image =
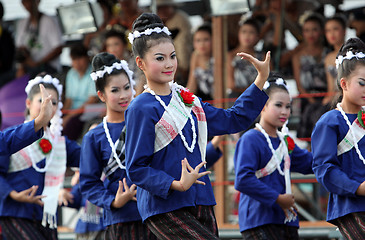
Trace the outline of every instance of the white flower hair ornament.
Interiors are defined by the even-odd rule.
[[[91,78],[94,82],[98,80],[96,79],[102,78],[106,73],[111,74],[115,69],[119,70],[123,69],[126,73],[130,82],[132,89],[132,91],[133,97],[136,93],[134,88],[136,84],[133,78],[133,72],[129,69],[128,64],[125,60],[121,60],[120,62],[116,62],[114,63],[110,66],[103,66],[105,67],[101,70],[100,70],[93,72],[90,74]]]
[[[171,33],[166,26],[162,28],[158,27],[156,27],[152,29],[153,28],[148,28],[144,31],[143,32],[135,31],[131,33],[129,33],[128,38],[130,43],[133,45],[133,41],[137,38],[141,37],[143,35],[151,35],[153,33],[159,33],[163,32],[167,34],[167,35],[171,35]]]
[[[336,65],[336,69],[338,69],[341,64],[342,64],[344,60],[349,60],[353,58],[357,58],[357,59],[361,58],[365,58],[365,54],[363,52],[359,52],[355,54],[351,51],[348,51],[345,56],[341,55],[338,56],[335,61]]]
[[[32,88],[36,85],[38,85],[44,83],[48,83],[53,85],[57,90],[59,98],[58,101],[58,107],[56,113],[53,117],[50,122],[51,123],[50,128],[51,133],[55,136],[61,136],[61,132],[63,128],[62,125],[63,120],[62,119],[62,112],[61,110],[63,106],[61,99],[63,88],[62,84],[60,84],[60,82],[57,78],[53,78],[53,77],[49,75],[45,75],[44,77],[39,76],[29,81],[25,89],[26,94],[29,96],[29,94]]]
[[[276,85],[282,85],[288,90],[287,86],[282,78],[277,78],[275,82]],[[266,81],[263,87],[264,90],[268,89],[270,85],[270,82],[268,81]]]

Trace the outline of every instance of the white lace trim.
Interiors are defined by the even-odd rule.
[[[153,28],[147,28],[145,31],[141,32],[135,30],[133,33],[129,33],[128,38],[130,43],[133,44],[134,39],[141,37],[143,35],[151,35],[153,33],[159,33],[163,32],[167,34],[167,35],[171,35],[171,33],[166,26],[162,28],[158,27],[156,27],[152,29]]]

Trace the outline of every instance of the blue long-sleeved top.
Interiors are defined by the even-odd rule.
[[[272,153],[269,147],[265,137],[261,132],[255,129],[251,129],[242,135],[237,144],[234,157],[235,173],[235,189],[240,192],[239,211],[239,221],[240,231],[246,230],[267,224],[284,224],[285,217],[284,210],[275,202],[278,196],[285,193],[285,178],[276,170],[271,174],[259,179],[256,177],[255,172],[265,167],[272,157]],[[301,149],[295,145],[295,147],[290,155],[291,163],[290,170],[306,174],[313,173],[311,166],[313,158],[311,153],[306,150]],[[280,143],[280,139],[276,138],[270,137],[274,149],[277,149]],[[287,223],[287,225],[299,227],[298,219]],[[284,160],[281,164],[281,169],[284,169]]]
[[[138,187],[137,193],[138,207],[143,220],[151,216],[176,210],[184,207],[200,205],[216,205],[211,183],[208,176],[201,177],[199,180],[204,181],[207,185],[194,184],[187,192],[170,191],[170,186],[174,180],[179,180],[181,176],[181,160],[186,157],[190,165],[194,168],[202,161],[198,145],[196,145],[192,153],[187,150],[183,144],[180,135],[176,136],[169,145],[154,154],[155,130],[155,125],[160,119],[165,110],[152,94],[148,93],[143,93],[133,100],[125,113],[126,125],[126,163],[127,173],[130,178]],[[237,132],[246,129],[259,114],[267,100],[267,95],[253,84],[239,97],[232,108],[228,109],[222,109],[216,108],[207,103],[201,103],[206,116],[208,136],[220,135]],[[188,121],[182,131],[190,147],[192,139],[192,134],[190,121]],[[172,98],[171,94],[164,96],[160,96],[167,106]],[[196,116],[192,113],[196,129],[198,129]],[[201,171],[206,171],[205,167],[201,167]],[[200,136],[198,130],[196,135]]]
[[[88,132],[84,137],[82,143],[82,150],[80,164],[80,185],[83,196],[92,203],[104,209],[104,223],[106,226],[118,223],[142,220],[138,212],[136,201],[130,201],[120,208],[115,208],[111,207],[111,204],[114,199],[118,189],[120,180],[126,178],[128,186],[132,185],[124,169],[117,168],[115,172],[108,177],[108,183],[104,184],[102,180],[100,180],[103,170],[108,163],[109,159],[112,155],[112,150],[107,139],[103,126],[103,122],[96,127]],[[120,135],[125,124],[125,122],[120,123],[107,123],[108,128],[113,142],[116,142]]]
[[[99,220],[100,220],[99,224],[87,222],[80,218],[77,223],[75,228],[75,232],[78,233],[85,233],[104,230],[105,228],[103,225],[103,218],[101,215]],[[86,203],[86,200],[82,195],[80,187],[80,184],[77,184],[72,188],[71,193],[73,197],[73,203],[69,203],[68,207],[79,209],[82,207],[85,207]]]
[[[359,158],[354,147],[349,151],[337,156],[337,146],[342,140],[348,132],[349,128],[346,123],[341,114],[338,110],[331,110],[323,115],[317,123],[312,133],[312,150],[314,159],[313,164],[313,170],[317,179],[329,192],[329,196],[327,214],[327,221],[331,221],[350,213],[355,212],[361,212],[365,211],[365,197],[356,195],[355,193],[360,184],[365,181],[365,165]],[[365,138],[363,137],[358,143],[359,148],[363,156],[365,155]],[[346,114],[351,124],[356,118],[358,114]]]
[[[12,154],[20,150],[29,145],[38,139],[43,136],[43,128],[37,132],[35,132],[34,125],[34,120],[23,124],[9,128],[2,132],[0,132],[0,156]]]
[[[8,173],[9,164],[10,162],[10,155],[5,156],[0,156],[0,216],[6,216],[24,218],[41,221],[43,216],[43,208],[36,204],[18,202],[12,199],[9,195],[12,190],[16,190],[18,192],[25,190],[35,185],[39,186],[35,195],[41,195],[43,191],[44,185],[45,173],[38,172],[32,167],[20,171]],[[80,159],[80,147],[75,141],[69,140],[66,136],[65,138],[67,161],[67,166],[72,167],[78,167]],[[41,160],[37,165],[38,167],[43,168],[45,165],[45,160]]]

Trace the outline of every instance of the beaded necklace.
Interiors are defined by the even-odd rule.
[[[352,126],[347,116],[342,108],[340,102],[339,104],[338,102],[337,107],[344,119],[349,128],[349,130],[351,133],[351,134],[353,141],[354,147],[359,157],[363,162],[365,165],[365,160],[361,153],[361,152],[356,141],[356,139],[353,131]]]
[[[117,146],[119,142],[119,138],[114,144],[111,138],[110,133],[108,128],[106,118],[107,118],[106,115],[103,119],[103,125],[106,136],[107,139],[112,150],[113,155],[117,162],[119,167],[122,169],[125,169],[125,167],[122,163],[117,153],[116,152],[116,146]]]
[[[177,95],[178,88],[182,87],[174,83],[170,84],[170,88],[172,92],[172,97],[179,102],[180,105],[187,116],[189,117],[193,134],[193,139],[190,147],[187,142],[185,137],[182,132],[182,129],[177,129],[179,134],[180,135],[184,145],[187,150],[192,153],[195,147],[197,134],[196,133],[195,123],[193,118],[191,112],[187,110],[184,104],[181,100]],[[173,114],[169,111],[167,106],[166,105],[158,95],[151,89],[147,86],[145,86],[146,91],[150,92],[155,98],[164,108],[167,113],[168,113],[175,124],[177,127],[177,121]]]

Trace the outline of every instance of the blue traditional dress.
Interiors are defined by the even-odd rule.
[[[261,132],[255,129],[251,129],[242,135],[237,144],[234,157],[235,172],[236,176],[235,181],[235,188],[240,192],[239,211],[239,224],[241,232],[250,229],[268,224],[284,224],[285,216],[283,209],[275,202],[280,194],[286,194],[286,185],[284,176],[275,167],[271,173],[267,173],[267,165],[273,158],[272,152],[268,145],[266,138]],[[296,144],[290,155],[290,171],[299,172],[305,174],[313,173],[311,168],[312,164],[312,154],[306,150],[300,149]],[[283,146],[279,138],[270,137],[273,147],[278,154],[283,160],[283,148],[288,146]],[[289,226],[299,227],[298,217],[296,220],[285,222]],[[281,169],[284,169],[284,160],[280,165]]]
[[[71,167],[78,167],[80,158],[80,146],[74,141],[67,139],[67,137],[59,136],[51,140],[52,147],[51,151],[47,153],[43,152],[41,146],[42,140],[51,138],[47,129],[43,138],[11,155],[0,156],[0,220],[7,219],[26,219],[40,223],[42,221],[43,226],[49,226],[50,230],[57,228],[56,218],[56,214],[58,203],[58,192],[63,183],[66,166]],[[31,188],[33,186],[39,186],[35,194],[47,196],[42,199],[44,205],[42,208],[40,205],[15,201],[9,196],[10,192],[14,190],[18,192]],[[5,232],[5,225],[2,230]],[[28,227],[27,231],[31,231]]]
[[[97,206],[103,208],[104,216],[104,225],[107,226],[123,222],[139,221],[141,218],[138,212],[136,201],[130,201],[120,208],[115,208],[111,207],[111,204],[115,198],[119,185],[119,181],[126,177],[128,187],[132,185],[132,183],[127,176],[125,169],[121,169],[115,161],[113,161],[113,155],[111,147],[107,139],[103,124],[103,122],[96,127],[88,132],[84,137],[82,143],[82,150],[80,164],[80,184],[82,193],[84,197]],[[108,121],[107,126],[109,130],[112,141],[115,143],[119,138],[125,125],[125,122],[117,123],[109,123]],[[105,184],[101,179],[103,172],[108,180]]]
[[[103,218],[102,209],[92,204],[83,197],[81,193],[80,184],[77,184],[72,188],[71,193],[73,197],[73,203],[69,203],[68,207],[80,209],[80,217],[76,225],[75,229],[75,233],[82,234],[86,234],[88,233],[101,231],[105,229],[103,222]]]
[[[38,139],[43,135],[43,129],[42,129],[37,132],[35,132],[34,125],[34,120],[8,129],[2,132],[0,132],[0,156],[11,154],[16,152],[37,140]]]
[[[361,183],[365,181],[365,165],[360,159],[353,145],[353,138],[348,126],[339,110],[331,110],[322,116],[315,126],[312,135],[312,148],[314,160],[313,165],[313,170],[317,179],[329,192],[329,196],[327,214],[327,221],[336,224],[336,219],[344,216],[350,213],[365,212],[365,197],[356,195],[355,193]],[[357,114],[346,114],[352,126],[360,151],[364,157],[365,151],[365,129],[361,127],[357,119]]]
[[[133,100],[125,113],[126,123],[126,166],[128,177],[138,186],[137,193],[137,205],[143,220],[158,214],[170,212],[178,209],[200,205],[211,206],[216,204],[211,184],[208,175],[198,179],[207,185],[194,184],[186,192],[173,191],[169,189],[174,180],[179,180],[181,176],[181,160],[186,158],[193,169],[205,159],[207,136],[212,136],[238,132],[246,129],[259,114],[267,100],[267,95],[253,84],[238,98],[234,106],[228,110],[216,108],[207,103],[203,103],[199,98],[195,97],[192,107],[183,107],[172,93],[160,97],[174,117],[174,122],[171,116],[154,96],[149,93],[143,93]],[[183,112],[191,111],[197,134],[197,143],[192,152],[188,151],[184,145],[181,136],[177,133],[181,130],[186,139],[188,146],[191,146],[193,136],[191,123]],[[206,171],[206,167],[202,167],[200,171]]]

